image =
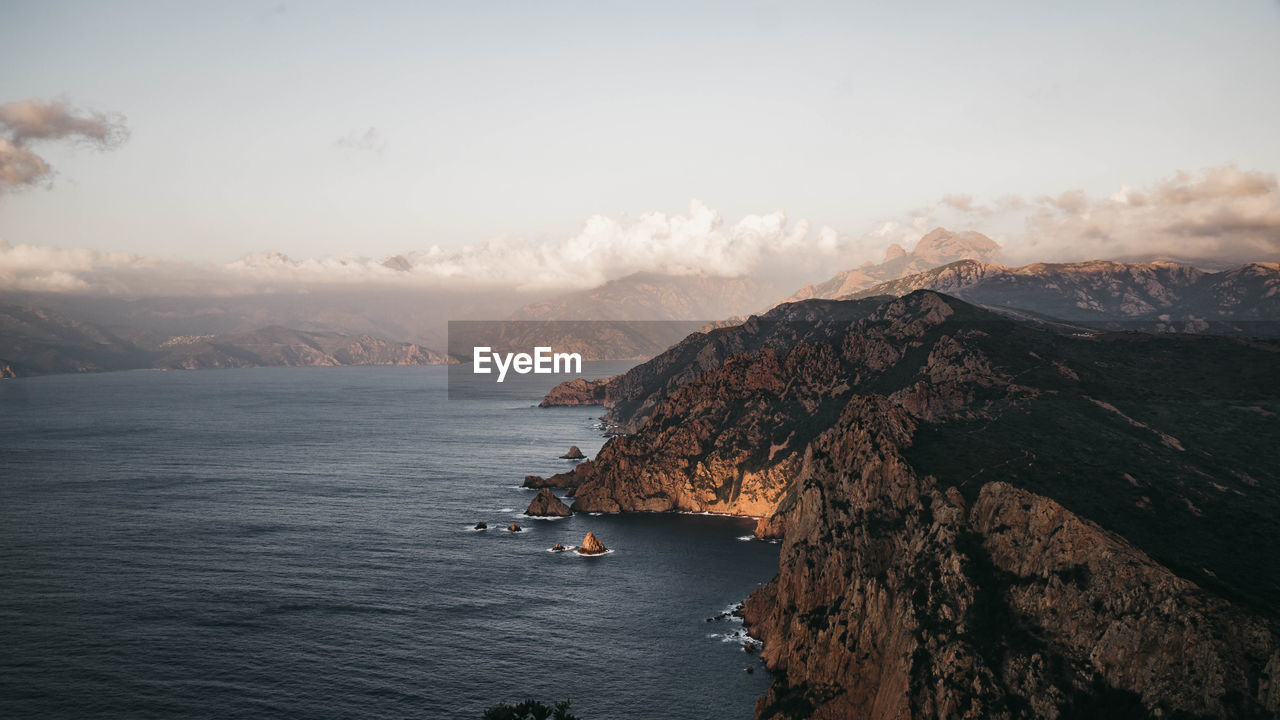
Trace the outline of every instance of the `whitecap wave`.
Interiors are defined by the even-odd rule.
[[[522,513],[519,513],[513,516],[515,517],[530,520],[551,521],[564,520],[571,516],[533,516]]]
[[[579,557],[588,558],[592,558],[612,554],[615,552],[613,549],[607,549],[601,553],[586,554],[581,552],[575,547],[573,553]]]
[[[736,539],[740,541],[747,542],[751,541],[755,539],[754,535],[745,535],[741,536],[738,536]]]

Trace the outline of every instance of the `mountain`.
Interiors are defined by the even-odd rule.
[[[868,263],[858,268],[841,272],[825,282],[805,286],[781,302],[792,302],[815,298],[835,299],[850,295],[886,281],[916,274],[945,264],[964,259],[992,261],[998,258],[1000,251],[999,245],[986,236],[976,232],[952,232],[943,228],[936,228],[921,238],[910,253],[897,244],[890,246],[882,263],[875,265]]]
[[[778,292],[773,286],[747,277],[726,278],[701,275],[670,275],[648,272],[639,272],[611,281],[592,289],[574,292],[525,305],[510,316],[511,320],[552,320],[556,321],[599,320],[654,321],[677,320],[714,320],[750,312],[768,305]]]
[[[1015,268],[964,259],[939,268],[873,286],[849,297],[901,295],[924,289],[947,293],[982,305],[1022,310],[1062,320],[1112,327],[1149,330],[1276,335],[1275,321],[1280,320],[1280,263],[1252,263],[1217,272],[1206,272],[1190,266],[1164,262],[1134,264],[1108,261],[1056,264],[1039,263]]]
[[[571,473],[575,512],[708,511],[759,516],[757,535],[783,538],[779,574],[746,602],[746,621],[775,677],[769,695],[757,704],[757,718],[841,718],[1274,717],[1280,708],[1280,558],[1271,551],[1280,537],[1280,392],[1280,343],[1211,336],[1128,333],[1061,333],[1019,321],[932,291],[916,291],[866,310],[865,304],[807,303],[814,318],[789,341],[778,331],[773,344],[735,354],[674,388],[662,372],[632,378],[659,397],[635,433],[614,439]]]
[[[445,363],[445,356],[413,344],[389,342],[366,335],[349,335],[331,332],[307,332],[274,326],[244,333],[167,336],[156,332],[126,327],[105,327],[87,323],[42,308],[8,305],[0,308],[0,376],[14,376],[135,369],[185,369],[238,367],[320,365],[417,365]]]

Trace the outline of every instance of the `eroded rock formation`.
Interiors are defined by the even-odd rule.
[[[1280,706],[1280,655],[1274,613],[1280,605],[1280,559],[1268,550],[1280,537],[1275,518],[1280,511],[1280,421],[1280,393],[1270,381],[1280,369],[1276,346],[1214,338],[1053,334],[925,290],[881,305],[861,319],[811,327],[792,339],[733,356],[680,385],[651,374],[652,413],[633,435],[615,438],[570,474],[577,482],[575,510],[675,510],[727,512],[759,516],[758,535],[784,538],[778,576],[749,599],[745,614],[753,635],[766,641],[761,656],[778,675],[756,712],[760,718],[1272,717]]]
[[[565,517],[572,514],[571,508],[553,494],[549,488],[542,488],[526,509],[525,514],[534,517]]]

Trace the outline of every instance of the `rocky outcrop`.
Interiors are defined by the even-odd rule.
[[[527,475],[523,482],[523,487],[538,489],[542,488],[573,489],[582,483],[582,477],[578,475],[576,469],[570,472],[557,474],[547,478],[535,475]]]
[[[1077,338],[1027,326],[926,290],[880,304],[862,319],[807,333],[792,345],[739,354],[673,389],[663,385],[648,420],[631,435],[611,439],[594,458],[577,466],[576,511],[705,510],[760,516],[758,534],[783,538],[779,575],[748,601],[745,615],[776,680],[757,710],[760,718],[1268,717],[1280,697],[1271,674],[1280,668],[1274,615],[1280,604],[1280,560],[1268,551],[1280,537],[1273,518],[1280,510],[1280,423],[1241,408],[1280,409],[1280,391],[1272,383],[1280,358],[1274,346],[1215,338],[1099,334]]]
[[[595,536],[593,532],[588,532],[584,539],[577,549],[578,554],[589,555],[602,554],[608,551],[605,545]]]
[[[604,405],[606,396],[606,389],[611,378],[595,379],[590,380],[579,378],[557,384],[538,405],[543,408],[565,406],[597,406]]]
[[[507,529],[510,532],[515,533],[522,532],[522,527],[516,523],[512,522]]]
[[[475,530],[484,530],[488,527],[486,521],[481,521],[476,523],[474,527]]]
[[[561,459],[580,460],[586,457],[576,445],[572,445],[566,453],[560,456]]]
[[[542,488],[526,509],[525,514],[532,517],[566,517],[572,514],[571,508],[553,494],[549,488]]]

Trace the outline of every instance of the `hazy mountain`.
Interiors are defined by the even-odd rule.
[[[163,369],[319,365],[420,365],[446,362],[443,355],[411,343],[390,342],[367,335],[352,335],[330,332],[309,332],[271,326],[244,333],[184,335],[168,336],[154,331],[125,327],[104,327],[74,319],[46,309],[9,305],[0,307],[0,375],[12,376],[150,368]]]
[[[642,272],[610,281],[596,288],[574,292],[526,305],[511,315],[512,320],[712,320],[751,312],[767,306],[776,295],[777,287],[748,277],[716,277],[701,275],[671,275]]]
[[[858,268],[844,271],[822,283],[806,285],[782,302],[791,302],[815,298],[834,299],[850,295],[882,282],[918,273],[935,267],[966,258],[987,261],[995,261],[1000,255],[1000,246],[985,235],[975,232],[954,232],[941,228],[936,228],[922,237],[910,253],[897,244],[890,246],[882,263],[876,264],[867,263]]]
[[[1252,263],[1217,272],[1207,272],[1190,266],[1166,262],[1137,264],[1103,261],[1057,264],[1036,264],[1014,267],[965,260],[878,285],[848,296],[904,295],[922,288],[943,292],[983,305],[1018,309],[1062,320],[1093,324],[1124,323],[1129,327],[1153,330],[1253,334],[1275,334],[1274,322],[1280,319],[1280,263]]]

